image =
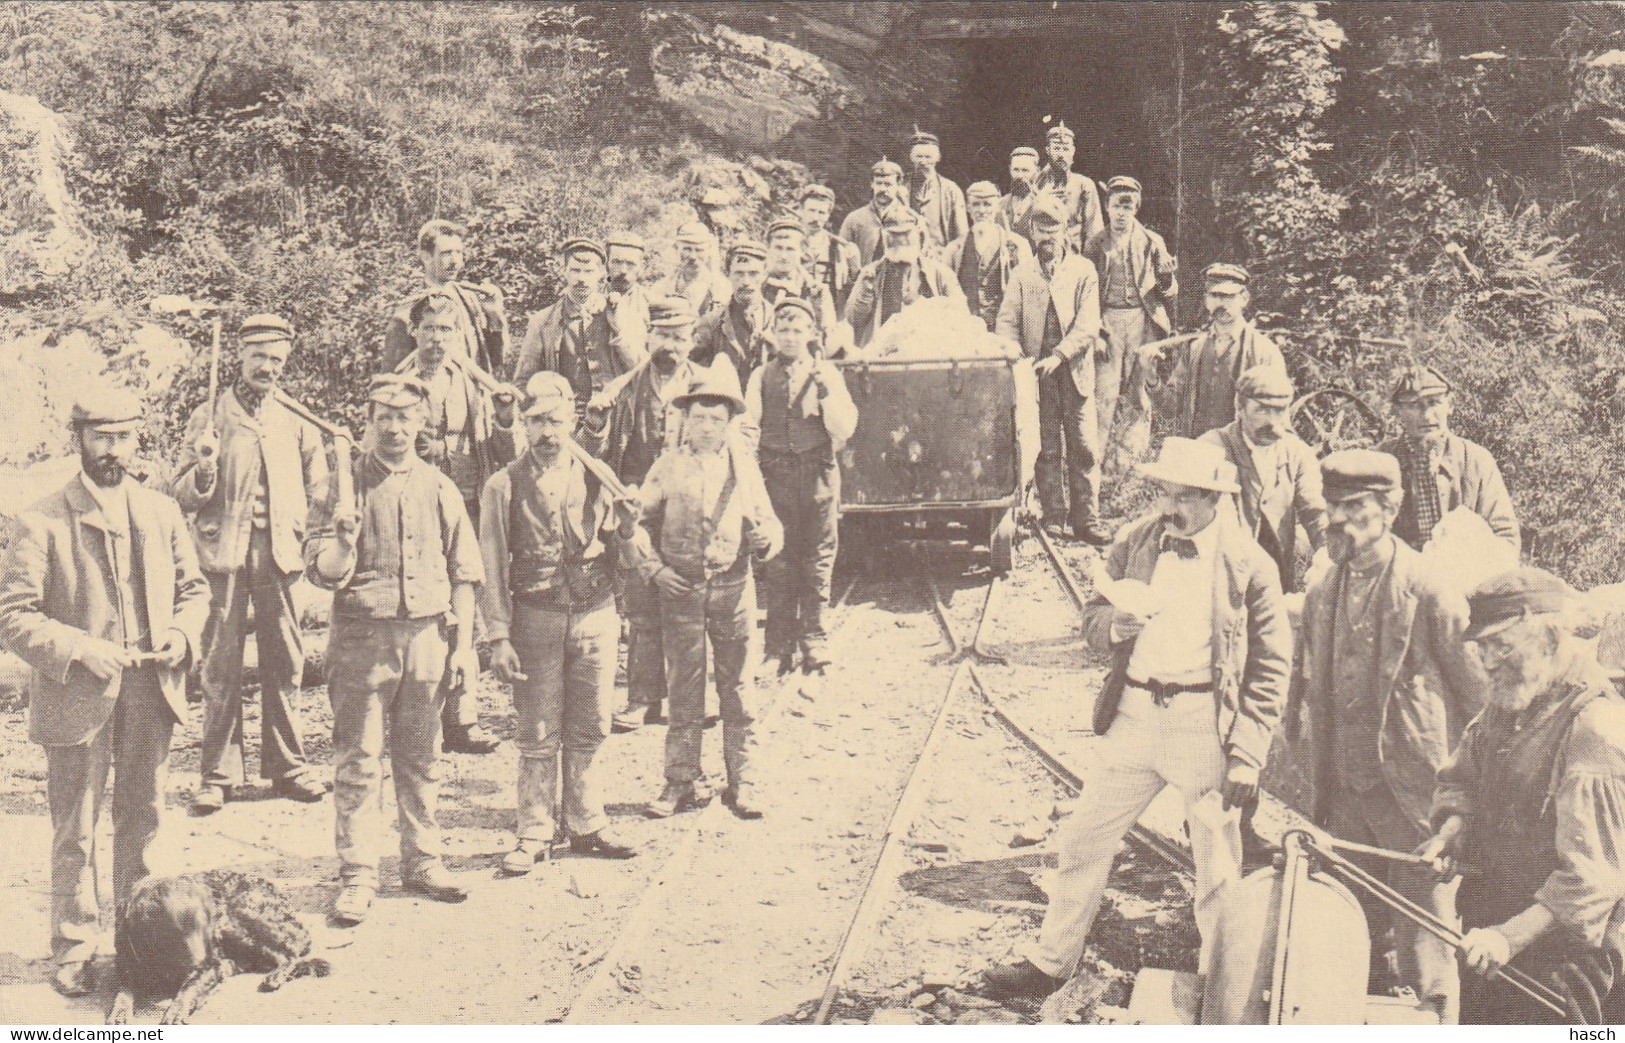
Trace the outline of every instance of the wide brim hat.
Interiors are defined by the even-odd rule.
[[[1239,493],[1238,471],[1221,445],[1172,436],[1165,439],[1157,460],[1136,464],[1137,470],[1147,477],[1160,482],[1222,493]]]
[[[672,405],[680,409],[685,409],[695,400],[707,398],[723,399],[729,404],[732,415],[736,416],[744,412],[746,407],[736,370],[726,355],[719,354],[709,366],[700,368],[685,391],[672,399]]]

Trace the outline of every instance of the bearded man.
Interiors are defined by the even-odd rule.
[[[944,257],[945,266],[956,275],[970,311],[982,318],[990,331],[994,330],[1006,287],[1019,266],[1031,259],[1032,251],[1026,239],[1010,231],[998,223],[1000,196],[994,184],[985,181],[972,184],[967,190],[967,206],[971,227],[967,234],[949,244]]]
[[[964,300],[957,281],[942,264],[923,255],[918,215],[899,204],[885,213],[885,251],[880,260],[870,263],[861,271],[848,304],[846,322],[852,329],[856,347],[860,350],[872,341],[886,321],[919,299],[941,297]]]

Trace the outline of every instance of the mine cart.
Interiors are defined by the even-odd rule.
[[[1036,452],[1036,389],[1029,360],[968,358],[949,360],[885,360],[841,362],[841,370],[860,417],[855,433],[841,452],[843,513],[849,516],[888,514],[913,520],[929,518],[962,522],[972,543],[987,545],[993,570],[1007,572],[1012,565],[1016,510],[1031,479]]]

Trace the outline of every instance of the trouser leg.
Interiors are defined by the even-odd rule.
[[[1066,443],[1064,434],[1063,383],[1070,389],[1070,376],[1063,367],[1060,371],[1038,380],[1040,447],[1035,466],[1035,484],[1043,520],[1048,524],[1060,524],[1067,516],[1067,494],[1065,472]]]
[[[784,529],[784,541],[780,553],[765,563],[766,632],[765,652],[773,656],[791,655],[802,637],[803,624],[800,615],[804,600],[801,593],[802,571],[797,565],[809,554],[809,534],[806,529],[807,513],[804,507],[797,457],[793,454],[764,451],[761,455],[761,467],[771,506]]]
[[[343,883],[377,887],[382,827],[382,756],[384,744],[384,704],[392,699],[401,675],[404,651],[390,622],[334,616],[329,647],[328,691],[333,713],[335,844]]]
[[[241,569],[235,573],[210,573],[207,577],[211,593],[210,619],[200,678],[204,694],[204,720],[200,754],[201,784],[228,787],[240,786],[245,782],[242,694],[243,656],[251,589]]]
[[[658,709],[664,700],[666,688],[665,659],[662,641],[660,599],[658,591],[653,584],[634,575],[629,575],[624,596],[628,621],[627,675],[629,705]]]
[[[1049,884],[1049,902],[1036,946],[1024,953],[1031,962],[1055,978],[1072,978],[1086,947],[1087,937],[1096,916],[1109,874],[1124,835],[1166,784],[1153,766],[1158,740],[1154,725],[1120,716],[1097,746],[1097,759],[1086,775],[1082,792],[1059,829],[1056,840],[1058,867]]]
[[[1095,442],[1103,456],[1105,448],[1111,444],[1112,431],[1122,384],[1125,352],[1123,344],[1114,337],[1107,337],[1103,350],[1098,353],[1095,359],[1095,392],[1097,431]]]
[[[826,656],[827,635],[824,624],[824,611],[831,597],[834,565],[838,552],[840,485],[839,465],[834,461],[809,459],[807,463],[806,532],[807,553],[801,564],[803,571],[800,610],[802,650],[812,657]]]
[[[390,719],[389,744],[398,809],[402,879],[420,872],[440,856],[442,848],[437,813],[439,782],[439,750],[442,682],[449,652],[447,630],[439,619],[396,622],[402,633],[403,658],[401,675],[392,705],[385,707]]]
[[[112,720],[114,772],[112,811],[114,844],[113,879],[115,907],[122,909],[135,885],[149,875],[146,855],[159,830],[169,751],[175,718],[161,690],[155,667],[126,670]]]
[[[599,609],[572,617],[565,653],[563,693],[563,751],[562,796],[563,820],[568,834],[582,837],[597,832],[607,825],[593,766],[594,758],[607,734],[610,695],[613,685],[619,622],[612,603],[607,603]]]
[[[1082,397],[1063,370],[1061,387],[1063,428],[1065,447],[1069,517],[1074,534],[1079,534],[1087,527],[1093,525],[1098,515],[1099,448],[1094,396]]]
[[[53,956],[58,962],[83,961],[95,954],[101,942],[97,862],[95,847],[96,827],[104,797],[112,753],[113,726],[110,720],[88,742],[73,746],[46,746],[47,772],[47,794],[53,832],[51,851],[51,945]]]
[[[557,832],[557,791],[564,711],[564,677],[569,614],[515,603],[509,636],[527,679],[511,684],[517,720],[515,741],[519,754],[517,786],[517,836],[521,841],[550,842]]]
[[[268,533],[258,531],[251,542],[247,566],[239,581],[246,579],[253,599],[261,699],[261,777],[270,780],[297,780],[305,774],[308,765],[302,739],[303,723],[296,700],[304,668],[304,651],[297,610],[291,593],[295,577],[284,574],[275,564]]]
[[[712,583],[707,594],[706,623],[715,662],[715,682],[724,731],[724,758],[729,786],[739,787],[748,783],[748,750],[754,718],[754,683],[744,669],[754,605],[753,593],[747,577],[742,583]]]
[[[693,782],[701,777],[701,749],[706,681],[706,595],[703,583],[697,591],[675,597],[662,594],[662,628],[666,667],[668,703],[668,725],[665,747],[665,777],[670,782]]]

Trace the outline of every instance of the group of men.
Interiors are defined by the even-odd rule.
[[[29,734],[47,749],[52,824],[52,946],[63,991],[81,991],[99,939],[93,836],[112,762],[115,902],[147,873],[171,731],[184,714],[184,672],[199,668],[206,709],[196,814],[217,814],[244,784],[243,651],[252,612],[261,694],[261,771],[278,797],[319,803],[294,697],[305,659],[293,589],[300,574],[334,593],[327,678],[332,709],[339,924],[361,923],[379,890],[381,755],[392,757],[404,886],[443,902],[467,896],[441,862],[436,810],[440,753],[489,754],[472,692],[479,641],[514,697],[518,833],[501,866],[521,876],[564,844],[580,855],[629,859],[636,849],[609,832],[592,767],[605,735],[666,721],[665,786],[647,813],[663,818],[705,800],[701,757],[709,673],[723,722],[724,802],[745,820],[762,815],[749,767],[757,578],[766,606],[765,668],[819,675],[831,664],[824,615],[837,548],[841,447],[859,420],[833,357],[860,357],[884,323],[920,298],[951,297],[1031,358],[1040,380],[1039,502],[1047,528],[1110,549],[1109,573],[1147,583],[1158,609],[1131,611],[1094,597],[1087,635],[1113,662],[1094,714],[1101,752],[1084,801],[1060,834],[1061,862],[1043,932],[1028,960],[988,974],[994,991],[1046,993],[1076,969],[1120,837],[1165,783],[1190,804],[1204,967],[1242,858],[1238,824],[1194,809],[1214,790],[1228,809],[1251,803],[1291,686],[1288,733],[1314,746],[1318,822],[1344,838],[1469,861],[1477,872],[1460,891],[1422,868],[1392,873],[1393,885],[1442,914],[1467,918],[1467,962],[1477,971],[1510,961],[1571,972],[1581,951],[1617,953],[1612,907],[1622,886],[1610,809],[1622,770],[1618,697],[1555,616],[1567,589],[1547,574],[1522,569],[1465,598],[1418,556],[1448,511],[1471,509],[1516,550],[1520,538],[1505,486],[1489,453],[1449,431],[1453,389],[1433,370],[1409,369],[1392,390],[1402,436],[1373,450],[1316,458],[1287,422],[1294,391],[1279,349],[1247,320],[1249,273],[1226,262],[1205,269],[1207,327],[1189,338],[1170,338],[1178,261],[1138,218],[1140,183],[1111,177],[1102,206],[1094,181],[1072,170],[1074,133],[1061,123],[1047,131],[1047,165],[1031,147],[1010,155],[1010,191],[940,176],[941,141],[916,130],[907,171],[885,159],[872,167],[871,199],[830,232],[834,193],[812,184],[760,240],[731,235],[724,254],[703,220],[677,230],[675,270],[653,288],[640,282],[649,246],[630,231],[562,245],[560,299],[534,314],[513,353],[500,292],[462,279],[464,229],[433,220],[416,237],[424,285],[391,312],[358,452],[278,386],[297,332],[275,314],[243,322],[237,379],[192,414],[166,494],[125,479],[143,411],[130,394],[106,390],[75,405],[72,424],[83,473],[24,516],[0,576],[0,641],[34,666]],[[1162,413],[1173,433],[1143,472],[1163,491],[1156,510],[1111,537],[1099,520],[1099,463],[1121,395]],[[1525,1013],[1489,982],[1462,1000],[1454,959],[1431,937],[1397,923],[1392,934],[1404,978],[1444,1019]],[[1334,563],[1306,592],[1298,685],[1283,593],[1299,583],[1299,530]],[[627,706],[610,716],[619,642],[627,646]],[[1591,980],[1619,963],[1585,962]]]

